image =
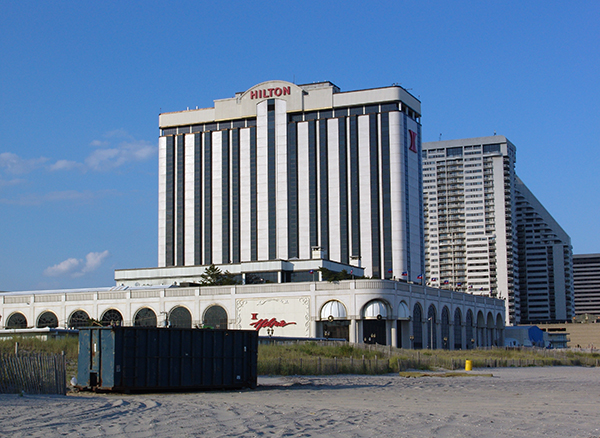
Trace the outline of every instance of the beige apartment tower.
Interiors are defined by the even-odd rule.
[[[486,137],[423,143],[423,183],[425,224],[426,282],[430,286],[500,298],[506,300],[506,323],[512,325],[520,323],[520,306],[517,253],[515,171],[516,147],[502,135]]]

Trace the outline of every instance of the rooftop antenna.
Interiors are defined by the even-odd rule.
[[[442,137],[442,133],[440,133],[439,136],[439,141],[441,141]]]
[[[494,136],[496,136],[496,130],[494,130]]]

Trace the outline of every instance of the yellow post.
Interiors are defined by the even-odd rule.
[[[472,361],[470,360],[466,360],[465,363],[465,371],[471,371],[472,369]]]

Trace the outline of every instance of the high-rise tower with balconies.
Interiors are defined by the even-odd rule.
[[[423,143],[423,179],[426,261],[426,282],[432,286],[506,299],[507,313],[507,324],[518,324],[520,320],[520,304],[518,278],[515,187],[516,181],[515,169],[516,147],[502,135],[486,137]]]

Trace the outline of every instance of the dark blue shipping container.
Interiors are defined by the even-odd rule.
[[[79,329],[78,388],[99,391],[132,392],[137,391],[173,391],[205,389],[230,389],[246,387],[255,388],[257,383],[257,364],[258,332],[245,330],[217,330],[133,327],[92,327]]]

